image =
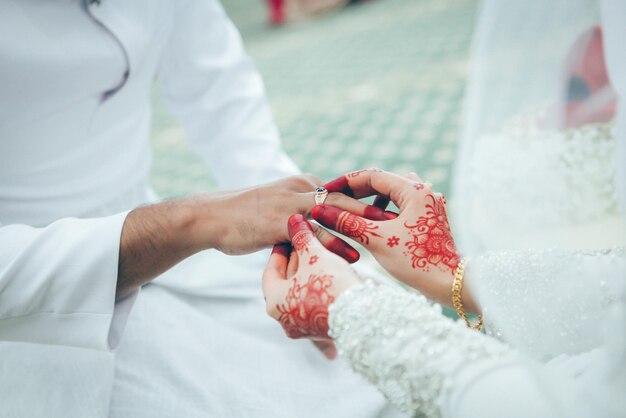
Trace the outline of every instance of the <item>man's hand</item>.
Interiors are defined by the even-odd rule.
[[[314,204],[314,191],[322,183],[317,177],[307,174],[287,178],[266,185],[238,191],[215,193],[196,194],[189,199],[195,210],[195,225],[193,229],[193,239],[206,248],[213,248],[230,255],[250,253],[288,240],[287,221],[290,215],[297,213],[308,216]]]
[[[213,248],[228,254],[245,254],[289,240],[287,221],[292,214],[296,213],[308,216],[315,203],[314,198],[315,190],[322,182],[314,175],[300,175],[287,178],[270,184],[238,191],[196,194],[183,198],[139,208],[131,211],[125,222],[121,238],[118,278],[118,296],[122,296],[157,276],[182,260],[202,250]],[[352,262],[358,259],[358,252],[327,233],[319,236],[338,254]],[[336,193],[326,202],[361,212],[368,205],[343,195]],[[373,218],[383,219],[384,210],[378,209],[370,214]]]

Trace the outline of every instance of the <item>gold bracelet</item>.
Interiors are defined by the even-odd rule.
[[[478,315],[478,323],[472,324],[467,317],[462,302],[462,292],[465,270],[467,259],[463,258],[462,257],[454,273],[454,278],[452,286],[452,300],[453,306],[457,313],[465,322],[469,328],[479,331],[482,329],[483,323],[482,315]]]

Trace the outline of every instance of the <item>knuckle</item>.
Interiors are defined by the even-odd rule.
[[[309,183],[315,186],[322,184],[322,180],[317,176],[311,173],[306,173],[302,175]]]

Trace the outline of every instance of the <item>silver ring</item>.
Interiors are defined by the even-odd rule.
[[[315,197],[314,195],[315,200],[315,204],[318,205],[324,204],[325,201],[329,193],[324,187],[318,187],[315,191]]]

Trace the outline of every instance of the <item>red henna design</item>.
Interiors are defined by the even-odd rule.
[[[423,183],[414,183],[413,185],[415,189],[419,191],[419,190],[423,190],[425,188],[425,184]]]
[[[362,169],[360,170],[354,171],[347,174],[346,176],[349,178],[353,178],[357,177],[362,173],[368,170],[366,169]]]
[[[445,271],[446,267],[452,271],[458,266],[459,258],[447,218],[444,201],[440,199],[436,199],[431,193],[424,197],[432,202],[426,204],[427,211],[425,215],[418,218],[416,225],[404,224],[412,236],[412,240],[405,243],[411,257],[413,268],[420,268],[428,272],[430,264],[436,266]]]
[[[393,236],[387,240],[387,245],[392,248],[395,246],[399,245],[399,237],[395,236]]]
[[[335,298],[330,294],[329,290],[333,283],[333,276],[326,275],[322,276],[310,275],[307,282],[303,285],[298,284],[297,278],[293,278],[293,284],[289,291],[284,304],[275,306],[280,314],[278,319],[287,334],[290,338],[312,337],[324,338],[328,338],[328,306],[333,303]]]
[[[369,245],[370,236],[380,237],[382,236],[372,231],[374,231],[380,227],[375,225],[371,222],[368,222],[362,218],[354,215],[346,211],[344,211],[339,215],[336,226],[337,231],[366,245]]]
[[[292,244],[294,249],[299,252],[308,252],[309,248],[309,244],[311,240],[312,234],[307,231],[300,231],[293,236],[291,240],[292,240]]]
[[[308,248],[314,233],[311,226],[305,218],[300,214],[293,214],[288,221],[288,231],[294,249],[299,252],[308,252]]]
[[[316,263],[319,259],[320,258],[316,255],[315,255],[311,257],[310,257],[309,261],[309,265],[312,265]]]
[[[378,168],[372,167],[373,168],[362,169],[348,173],[347,175],[346,173],[346,177],[350,178],[354,178],[359,176],[361,173],[368,172],[382,172],[382,170]]]
[[[363,243],[368,244],[369,240],[368,234],[373,236],[382,237],[372,231],[379,228],[372,223],[355,215],[332,206],[324,205],[319,205],[314,207],[311,214],[313,218],[323,225],[347,236],[359,240]]]

